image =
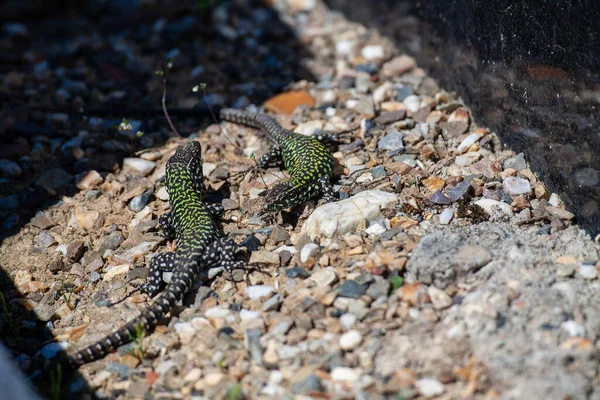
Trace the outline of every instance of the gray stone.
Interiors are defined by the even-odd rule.
[[[309,395],[314,392],[316,393],[323,392],[324,390],[323,386],[320,379],[315,375],[312,374],[303,380],[295,384],[292,388],[292,393],[299,395]]]
[[[527,165],[523,153],[520,153],[514,157],[506,159],[503,164],[504,169],[506,169],[511,168],[516,170],[519,171],[523,170],[527,168]]]
[[[57,243],[55,238],[53,237],[51,233],[45,230],[41,231],[37,238],[36,242],[42,246],[42,247],[47,248]]]
[[[339,297],[360,298],[366,292],[367,288],[367,284],[360,284],[353,280],[346,280],[337,290]]]
[[[403,141],[403,134],[397,131],[394,131],[387,134],[381,139],[379,141],[377,145],[378,149],[386,151],[394,152],[398,152],[404,148]]]

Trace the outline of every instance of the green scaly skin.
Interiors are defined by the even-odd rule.
[[[166,315],[191,287],[202,271],[218,265],[228,270],[244,267],[244,262],[234,260],[236,246],[231,238],[223,238],[213,216],[222,213],[220,206],[209,205],[203,202],[200,195],[203,190],[201,148],[199,143],[194,141],[179,149],[168,161],[166,168],[166,186],[172,211],[160,218],[160,223],[167,236],[175,236],[177,247],[175,252],[157,255],[151,260],[148,283],[142,286],[142,290],[152,296],[160,290],[162,271],[173,271],[172,280],[151,305],[136,318],[98,342],[74,354],[70,359],[71,366],[76,368],[82,365],[102,358],[122,345],[130,342],[136,337],[136,328],[148,332],[154,329],[160,318]]]
[[[267,193],[265,201],[265,210],[270,211],[275,211],[296,206],[321,195],[326,202],[336,201],[333,189],[329,180],[333,171],[334,157],[322,140],[330,138],[326,136],[313,137],[300,134],[283,128],[272,118],[264,114],[254,113],[231,109],[224,109],[219,113],[222,120],[244,125],[263,130],[276,145],[259,160],[258,167],[263,168],[278,160],[283,161],[284,168],[288,170],[291,178],[287,181],[277,185]]]

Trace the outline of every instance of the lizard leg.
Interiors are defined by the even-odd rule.
[[[222,205],[218,203],[211,203],[206,205],[209,211],[213,217],[218,218],[222,216],[224,212],[224,209]]]
[[[273,146],[270,151],[262,156],[259,160],[257,166],[262,169],[271,166],[280,166],[282,163],[282,152],[281,147],[277,146]]]
[[[318,184],[323,198],[327,203],[329,202],[333,202],[338,200],[335,195],[335,192],[328,178],[326,177],[322,177],[318,180]]]
[[[208,268],[219,266],[223,267],[226,271],[231,271],[235,269],[241,269],[245,267],[245,262],[240,260],[235,260],[235,251],[237,247],[232,238],[226,237],[213,241],[206,249],[203,256],[203,261]]]
[[[165,238],[169,240],[175,238],[175,230],[173,224],[173,220],[172,213],[168,212],[164,214],[159,218],[159,224],[162,231],[162,233]]]
[[[162,272],[169,272],[173,270],[175,266],[175,253],[171,252],[167,252],[155,256],[150,260],[147,282],[140,287],[140,290],[152,297],[159,292],[162,282]]]

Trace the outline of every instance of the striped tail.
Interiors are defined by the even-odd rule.
[[[263,130],[276,142],[280,142],[284,138],[290,135],[292,132],[283,128],[283,127],[272,118],[267,115],[259,113],[254,113],[233,109],[223,109],[220,113],[220,118],[223,120]]]
[[[137,317],[118,330],[110,334],[103,339],[71,356],[69,361],[71,367],[76,368],[84,364],[103,358],[108,354],[118,349],[122,345],[132,342],[141,329],[147,333],[153,330],[158,323],[158,320],[172,310],[176,302],[182,299],[184,295],[191,287],[196,268],[191,269],[181,268],[181,270],[176,272],[173,276],[171,282],[152,304]]]

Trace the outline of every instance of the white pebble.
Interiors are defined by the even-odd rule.
[[[336,51],[339,55],[344,56],[352,56],[354,51],[355,42],[346,40],[341,40],[343,41],[338,41],[336,44]]]
[[[446,208],[440,213],[439,220],[440,224],[445,225],[449,224],[452,219],[454,214],[454,210],[451,208]]]
[[[505,192],[509,195],[513,196],[531,193],[531,187],[529,181],[523,178],[510,176],[503,180],[503,188]]]
[[[263,297],[269,296],[275,292],[275,290],[272,286],[264,285],[253,285],[255,286],[250,286],[246,288],[246,293],[251,300],[255,300],[260,298]]]
[[[573,337],[577,336],[582,337],[585,335],[585,328],[581,325],[572,320],[567,320],[569,321],[566,321],[561,324],[561,328],[566,331],[569,335]]]
[[[455,164],[461,167],[465,167],[469,166],[473,163],[473,159],[471,157],[463,156],[456,156],[455,159]]]
[[[320,285],[324,285],[328,286],[334,284],[338,279],[337,274],[334,268],[330,267],[326,267],[321,269],[322,270],[317,271],[310,276],[310,279],[316,282]]]
[[[230,315],[230,310],[228,309],[217,306],[218,307],[213,307],[209,309],[208,309],[204,312],[204,316],[207,318],[225,318]]]
[[[362,227],[367,226],[370,222],[378,219],[381,215],[381,208],[397,201],[397,197],[395,194],[379,190],[368,190],[359,193],[347,199],[322,205],[313,211],[302,227],[302,233],[307,233],[312,241],[321,236],[330,238],[336,235],[342,235],[346,233],[355,231]]]
[[[196,331],[192,325],[190,323],[186,322],[175,323],[175,329],[178,334],[180,338],[180,341],[184,344],[190,343],[194,336]]]
[[[169,197],[169,195],[166,189],[166,187],[161,187],[156,193],[156,197],[161,200],[164,201],[168,201]]]
[[[350,330],[342,335],[339,340],[340,347],[344,350],[352,350],[356,348],[361,342],[363,338],[361,333],[356,330]]]
[[[463,153],[469,149],[472,145],[478,141],[481,137],[480,135],[476,133],[472,133],[467,136],[460,144],[457,148],[458,153]]]
[[[125,158],[123,161],[123,170],[133,174],[137,174],[142,176],[146,176],[151,173],[155,169],[156,163],[152,161],[146,160],[139,158]]]
[[[413,95],[408,95],[403,101],[404,104],[410,112],[417,112],[420,108],[421,100],[419,96]]]
[[[129,265],[127,264],[122,264],[124,265],[120,265],[112,267],[109,271],[104,274],[103,280],[105,281],[109,281],[113,279],[116,276],[128,273],[129,271]]]
[[[386,231],[386,228],[384,227],[379,223],[374,223],[364,231],[370,235],[378,235]]]
[[[303,263],[307,262],[311,255],[319,249],[319,245],[318,245],[314,243],[306,243],[308,244],[304,245],[300,253],[300,261]]]
[[[501,211],[510,216],[514,216],[512,210],[509,204],[502,202],[490,199],[481,199],[473,203],[481,207],[489,214],[493,214],[493,208],[496,207],[500,208]]]
[[[254,319],[258,319],[261,317],[261,313],[257,311],[254,311],[243,309],[239,313],[241,321],[246,321]]]
[[[596,267],[593,265],[581,265],[578,271],[580,276],[586,279],[592,280],[597,278],[598,274]]]
[[[425,397],[429,398],[441,395],[445,389],[442,383],[435,379],[427,378],[423,378],[425,379],[420,379],[415,382],[415,386],[421,395]]]
[[[345,330],[349,330],[353,328],[357,320],[357,318],[354,314],[350,313],[346,313],[341,316],[340,315],[339,321],[342,326]]]
[[[201,378],[202,374],[202,370],[199,368],[193,368],[185,375],[184,380],[186,382],[196,382]]]
[[[370,61],[378,59],[382,59],[384,56],[384,50],[383,46],[379,45],[368,45],[364,47],[363,48],[361,52],[362,56],[367,60]]]
[[[360,376],[362,372],[360,369],[356,368],[340,367],[335,367],[331,372],[331,379],[335,381],[341,381],[352,382],[357,380]]]

